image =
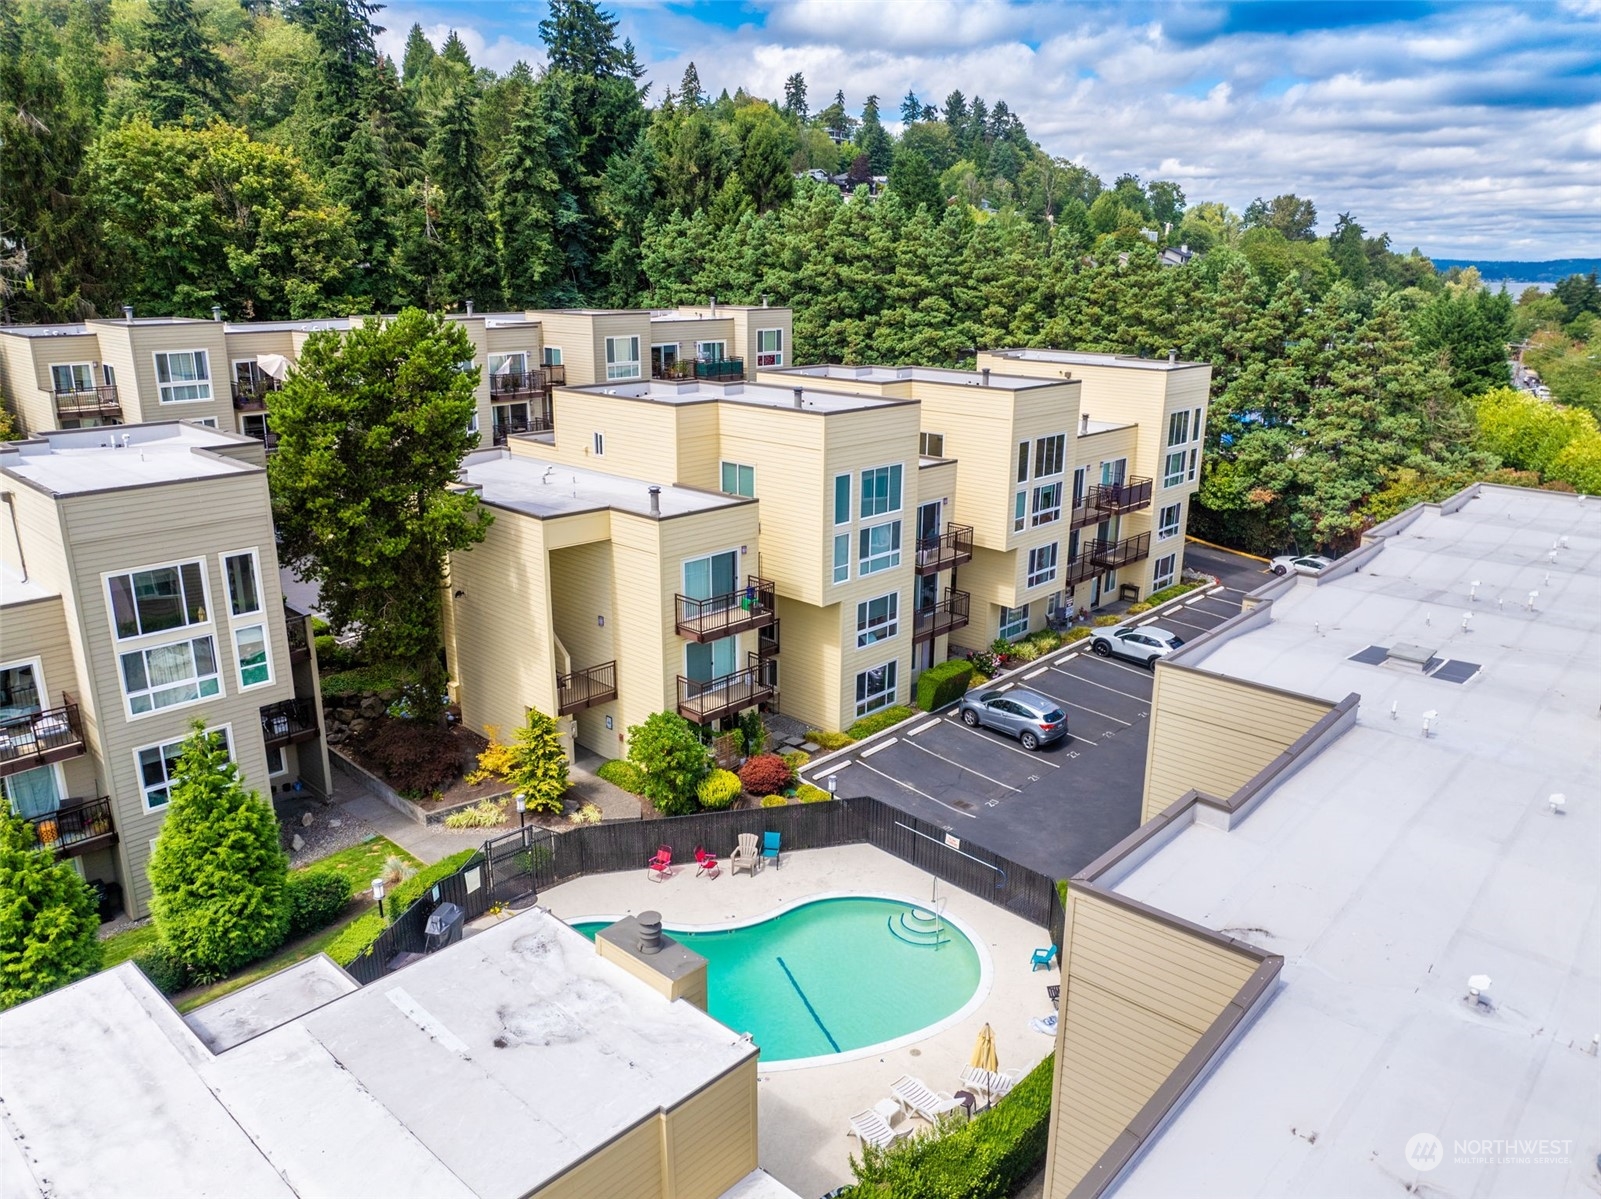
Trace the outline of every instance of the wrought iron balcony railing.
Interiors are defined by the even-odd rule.
[[[615,660],[558,676],[558,714],[565,715],[580,711],[617,698]]]
[[[78,705],[65,696],[61,706],[0,720],[0,775],[10,775],[80,755],[85,752],[84,736]]]
[[[1148,531],[1132,537],[1116,541],[1096,539],[1091,549],[1091,558],[1101,570],[1113,570],[1148,557],[1151,535]]]
[[[113,820],[111,800],[108,796],[71,798],[64,800],[56,811],[28,819],[34,830],[38,847],[51,849],[66,856],[73,856],[115,844],[117,837]]]
[[[683,718],[703,725],[724,716],[733,715],[766,701],[774,695],[776,689],[764,677],[765,671],[759,666],[748,667],[707,681],[692,680],[682,676],[677,677],[677,710]]]
[[[749,576],[743,589],[704,599],[697,599],[677,594],[677,631],[682,636],[700,643],[718,640],[741,632],[771,625],[775,621],[776,589],[771,581]]]
[[[117,385],[103,385],[92,387],[53,391],[58,419],[80,419],[84,417],[93,417],[120,421],[122,413]]]
[[[930,640],[968,625],[971,598],[969,593],[947,588],[942,599],[933,606],[914,610],[914,643]]]
[[[934,574],[963,564],[971,560],[973,553],[973,527],[953,524],[937,535],[919,540],[916,545],[915,558],[915,573],[919,575]]]
[[[298,698],[277,702],[261,708],[260,715],[265,745],[271,747],[310,740],[319,736],[321,731],[314,706],[309,699]]]

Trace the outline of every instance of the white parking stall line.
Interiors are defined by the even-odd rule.
[[[865,759],[885,749],[898,742],[899,737],[892,737],[862,752],[859,756],[860,759]]]
[[[1199,632],[1207,632],[1216,626],[1196,624],[1188,621],[1175,620],[1170,616],[1164,619],[1164,624],[1169,624],[1185,628],[1193,629]]]
[[[965,772],[969,773],[1015,793],[1020,793],[1022,789],[1010,785],[947,757],[922,745],[908,742],[908,746],[935,757],[952,765]]]
[[[1040,757],[1037,753],[1028,751],[1008,743],[979,729],[971,728],[959,720],[952,720],[951,723],[963,731],[976,736],[998,747],[1020,754],[1040,764],[1051,768],[1060,769],[1060,765]]]
[[[1070,707],[1105,718],[1125,727],[1131,727],[1133,722],[1119,718],[1086,706],[1059,699],[1058,702]]]
[[[1059,670],[1058,672],[1078,682],[1082,682],[1138,701],[1143,704],[1149,704],[1151,699],[1149,695],[1144,696],[1119,690],[1073,673]]]
[[[912,792],[958,815],[973,819],[978,819],[976,813],[970,813],[954,807],[883,771],[879,770],[867,763],[861,762],[864,767],[899,787]]]
[[[909,730],[906,735],[909,737],[918,735],[936,727],[942,723],[941,719],[936,718],[925,723],[914,729]]]
[[[1095,655],[1096,660],[1106,665],[1131,672],[1150,679],[1151,673],[1147,668],[1138,668],[1115,660],[1109,657],[1103,657]]]
[[[995,689],[998,692],[1003,692],[1012,688],[1016,684],[1009,682]]]
[[[1022,676],[1026,680],[1031,680],[1045,673],[1051,667],[1044,667]]]

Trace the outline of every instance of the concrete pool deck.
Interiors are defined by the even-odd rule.
[[[802,1068],[763,1070],[759,1077],[760,1160],[763,1168],[803,1196],[817,1196],[851,1180],[849,1157],[859,1146],[846,1133],[849,1117],[888,1097],[890,1084],[903,1073],[918,1077],[935,1090],[954,1092],[982,1024],[992,1025],[1001,1068],[1028,1071],[1051,1051],[1055,1039],[1030,1030],[1028,1019],[1052,1013],[1044,988],[1060,981],[1057,969],[1030,971],[1031,952],[1047,942],[1044,930],[973,895],[939,881],[901,860],[865,844],[783,854],[782,867],[766,866],[753,876],[731,874],[725,860],[720,878],[695,877],[693,860],[665,882],[651,882],[643,869],[578,879],[541,892],[538,903],[565,920],[657,909],[667,926],[745,922],[809,897],[842,893],[894,895],[926,907],[933,894],[987,951],[992,963],[989,989],[974,1010],[954,1024],[911,1043],[864,1058]]]

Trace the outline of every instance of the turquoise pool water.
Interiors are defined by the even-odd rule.
[[[972,943],[954,926],[921,918],[912,904],[882,899],[840,898],[813,901],[757,924],[711,932],[668,931],[676,940],[708,959],[709,1014],[733,1030],[751,1033],[767,1063],[856,1050],[904,1036],[952,1015],[970,1000],[980,983],[980,961]],[[574,923],[573,927],[591,939],[608,921]]]

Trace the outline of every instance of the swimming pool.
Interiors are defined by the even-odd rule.
[[[970,939],[946,917],[938,917],[910,902],[883,898],[843,897],[809,901],[753,923],[715,930],[683,931],[667,926],[673,938],[708,960],[709,1014],[736,1032],[749,1032],[762,1051],[763,1065],[817,1058],[838,1060],[836,1055],[883,1045],[953,1017],[975,999],[984,973],[979,953]],[[590,939],[613,920],[588,919],[572,925]]]

